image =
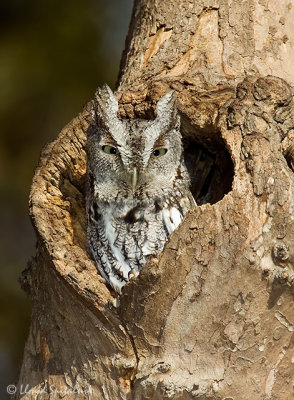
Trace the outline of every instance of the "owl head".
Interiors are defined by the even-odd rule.
[[[102,89],[98,89],[95,97],[92,113],[94,121],[88,131],[87,153],[88,157],[88,178],[94,192],[94,196],[104,201],[115,201],[127,199],[149,199],[167,196],[174,192],[175,184],[186,186],[189,179],[184,163],[180,126],[180,118],[174,103],[173,92],[169,92],[158,101],[156,108],[156,116],[155,120],[129,119],[119,119],[117,115],[118,109],[118,101],[109,87],[105,85]]]

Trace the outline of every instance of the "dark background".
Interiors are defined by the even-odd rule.
[[[31,306],[29,299],[20,288],[18,279],[28,260],[35,252],[35,237],[28,215],[28,199],[31,181],[42,147],[55,138],[64,125],[77,115],[92,96],[97,87],[106,82],[113,88],[116,80],[121,55],[130,19],[133,0],[7,0],[1,2],[0,9],[0,164],[0,399],[6,397],[6,385],[16,383],[21,363],[24,344],[28,333]]]

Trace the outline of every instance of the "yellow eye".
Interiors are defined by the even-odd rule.
[[[117,154],[117,149],[114,147],[109,145],[105,145],[101,147],[103,148],[102,149],[105,153],[113,155]]]
[[[152,154],[152,155],[156,157],[165,155],[167,151],[167,149],[163,148],[158,148],[160,149],[155,149]]]

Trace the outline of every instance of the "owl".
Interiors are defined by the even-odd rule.
[[[190,183],[189,176],[184,162],[180,126],[180,118],[174,103],[172,91],[168,93],[158,101],[156,108],[156,116],[155,120],[131,119],[118,119],[118,101],[106,84],[102,89],[98,89],[93,104],[92,112],[94,123],[88,128],[86,149],[87,157],[87,185],[86,194],[87,236],[89,252],[95,262],[100,273],[107,283],[119,294],[129,279],[137,275],[149,257],[156,256],[161,252],[170,234],[177,228],[188,209],[195,204],[189,189]]]

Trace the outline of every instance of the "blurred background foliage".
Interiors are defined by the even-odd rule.
[[[37,164],[41,148],[54,139],[63,126],[79,113],[86,102],[91,99],[96,88],[105,82],[114,87],[118,72],[120,59],[131,15],[133,0],[38,0],[2,0],[0,7],[0,116],[1,123],[0,140],[0,292],[0,387],[5,393],[7,385],[16,382],[21,362],[24,344],[28,333],[30,314],[30,302],[18,283],[18,278],[30,256],[34,255],[35,237],[28,216],[28,196],[34,168]]]

